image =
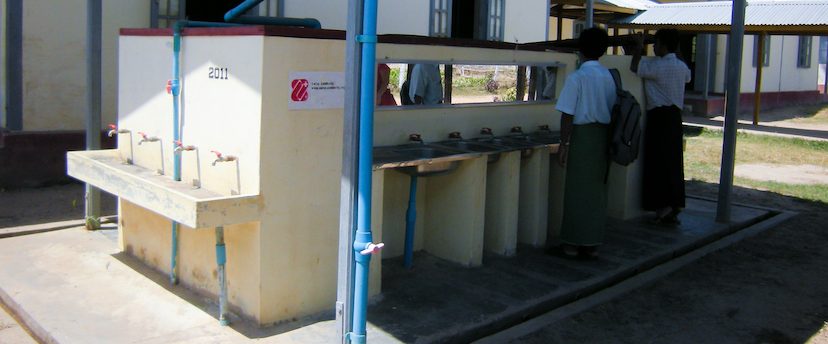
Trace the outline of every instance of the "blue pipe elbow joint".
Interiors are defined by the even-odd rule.
[[[227,260],[226,255],[226,246],[222,244],[220,245],[216,245],[216,260],[218,265],[225,265]]]

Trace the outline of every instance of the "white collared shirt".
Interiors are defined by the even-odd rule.
[[[439,104],[443,98],[443,90],[439,67],[435,64],[416,64],[413,68],[409,88],[409,97],[414,102],[415,96],[419,96],[423,98],[423,104]]]
[[[668,106],[675,105],[681,110],[684,104],[685,84],[690,82],[691,78],[691,72],[684,62],[678,59],[674,53],[669,53],[662,57],[657,57],[642,59],[639,63],[637,75],[644,80],[645,95],[646,95],[647,110],[662,106]]]
[[[610,123],[611,111],[616,99],[615,83],[608,69],[595,60],[582,63],[578,70],[568,76],[557,102],[556,109],[573,116],[573,124],[577,125],[593,123]]]

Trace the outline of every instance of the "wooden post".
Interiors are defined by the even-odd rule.
[[[759,36],[758,43],[756,61],[756,78],[755,85],[754,98],[753,125],[758,125],[759,120],[759,116],[761,96],[761,90],[762,72],[764,61],[763,57],[764,55],[764,44],[765,38],[767,34],[763,31]]]
[[[453,65],[447,63],[444,67],[444,95],[443,104],[452,104],[452,95],[453,73]]]
[[[517,70],[516,101],[520,102],[524,101],[525,90],[526,86],[526,66],[518,66]]]
[[[612,55],[618,55],[618,45],[613,45],[612,50]],[[619,35],[619,28],[615,27],[617,28],[613,28],[613,35],[616,37],[620,36]]]
[[[563,18],[562,19],[563,11],[563,3],[559,3],[556,7],[557,13],[557,41],[558,41],[562,40],[562,36]]]

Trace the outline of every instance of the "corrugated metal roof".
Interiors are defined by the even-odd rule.
[[[732,13],[732,1],[713,1],[705,2],[660,4],[647,8],[644,12],[618,21],[618,23],[645,25],[669,24],[674,25],[729,25]],[[828,1],[812,0],[796,0],[792,1],[779,0],[749,1],[745,13],[745,26],[795,26],[828,25]]]
[[[614,6],[638,10],[644,10],[659,4],[655,2],[647,0],[599,0],[598,3],[603,3]]]

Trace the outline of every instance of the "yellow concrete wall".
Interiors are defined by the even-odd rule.
[[[260,223],[248,223],[225,227],[225,242],[227,253],[226,271],[229,302],[232,312],[258,320],[261,316],[259,291],[260,279],[259,243]],[[169,220],[159,215],[125,201],[121,200],[119,204],[119,234],[123,251],[165,275],[169,274],[171,251],[171,224]],[[179,231],[179,246],[178,275],[181,284],[200,293],[216,299],[219,290],[215,252],[215,231],[211,229],[200,229],[196,230],[182,226]]]
[[[23,130],[79,130],[84,128],[86,108],[86,1],[78,0],[55,1],[43,0],[28,0],[23,2]],[[146,27],[149,23],[149,1],[114,0],[104,2],[102,43],[103,81],[102,128],[115,120],[116,76],[115,69],[117,32],[119,27]]]
[[[340,72],[344,70],[344,41],[274,37],[266,37],[264,51],[262,115],[262,193],[265,197],[266,210],[262,219],[263,231],[261,236],[262,258],[262,323],[276,322],[332,309],[335,301],[337,272],[340,184],[342,153],[342,109],[306,110],[288,110],[291,72],[325,71]]]

